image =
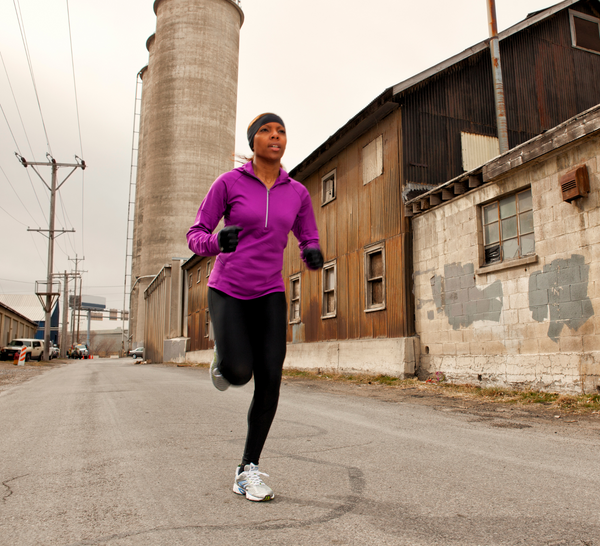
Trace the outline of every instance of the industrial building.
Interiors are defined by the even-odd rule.
[[[410,79],[389,88],[291,171],[291,176],[305,184],[312,196],[326,262],[322,274],[310,273],[302,263],[292,234],[285,254],[283,275],[287,283],[289,314],[287,366],[382,373],[400,376],[444,370],[444,355],[427,357],[443,345],[422,343],[422,296],[415,301],[414,280],[423,274],[421,256],[416,250],[435,235],[426,229],[412,232],[411,217],[485,184],[480,167],[499,155],[489,48],[486,40]],[[596,0],[568,0],[531,15],[499,35],[505,91],[509,145],[512,150],[600,103],[600,44],[590,38],[590,25],[598,32],[600,5]],[[188,360],[205,360],[212,343],[206,293],[206,280],[215,258],[194,257],[183,266],[187,277],[187,314]],[[544,260],[540,256],[535,269],[544,270]],[[449,337],[463,333],[450,327]],[[450,243],[459,231],[447,233]],[[533,211],[536,222],[542,216]],[[419,271],[413,265],[419,258]]]

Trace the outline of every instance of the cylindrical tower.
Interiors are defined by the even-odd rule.
[[[156,0],[154,7],[158,19],[152,64],[150,68],[153,88],[147,129],[144,135],[144,164],[143,200],[144,216],[142,237],[141,274],[155,274],[174,257],[190,256],[185,236],[194,219],[200,202],[217,176],[231,169],[235,143],[235,132],[240,28],[243,22],[243,13],[235,0]]]
[[[174,257],[191,256],[185,235],[193,222],[199,205],[215,178],[233,167],[232,159],[235,147],[235,134],[240,30],[244,19],[238,0],[156,0],[153,7],[157,17],[156,33],[147,42],[150,59],[143,77],[142,112],[138,166],[134,260],[132,270],[132,284],[139,280],[131,300],[131,338],[134,343],[143,339],[143,292],[149,281],[146,276],[155,275]]]
[[[142,96],[139,127],[137,168],[133,242],[132,251],[132,259],[130,307],[130,317],[129,321],[131,333],[138,334],[131,337],[132,349],[143,345],[144,317],[144,303],[143,292],[151,279],[142,275],[141,270],[144,207],[144,187],[146,160],[147,156],[144,152],[145,134],[147,134],[151,119],[153,82],[152,76],[153,70],[149,67],[153,66],[155,33],[148,38],[146,45],[149,55],[149,64],[138,73],[142,81]]]

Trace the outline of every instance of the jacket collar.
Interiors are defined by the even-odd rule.
[[[238,168],[241,169],[240,170],[262,183],[254,173],[253,165],[252,161],[250,161]],[[290,177],[288,173],[284,169],[280,168],[280,173],[276,181],[273,185],[273,187],[276,185],[290,182]]]

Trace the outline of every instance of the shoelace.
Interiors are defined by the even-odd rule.
[[[265,473],[259,471],[257,467],[255,467],[246,472],[247,476],[247,481],[253,485],[265,485],[259,475],[263,475],[269,478],[269,475]]]

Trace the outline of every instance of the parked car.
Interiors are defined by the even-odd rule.
[[[26,347],[25,361],[36,360],[41,360],[43,356],[43,341],[34,339],[14,339],[6,346],[0,350],[0,360],[13,360],[15,353],[20,353],[22,348]]]
[[[58,358],[60,355],[60,351],[59,347],[55,344],[51,344],[49,354],[49,359],[51,360],[54,358]]]
[[[130,356],[134,358],[135,359],[139,357],[139,358],[143,358],[144,352],[144,348],[142,347],[138,347],[138,348],[131,350],[128,351],[128,356]]]

